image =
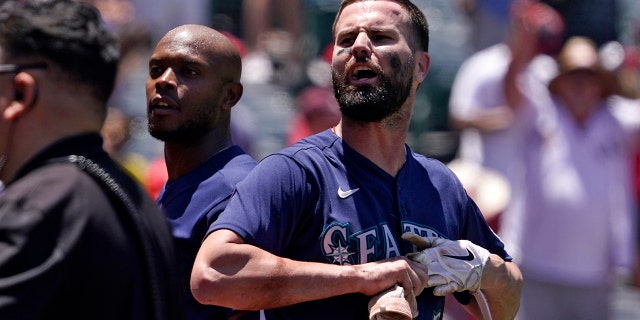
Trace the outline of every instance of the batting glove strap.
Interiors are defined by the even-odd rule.
[[[421,251],[407,255],[410,259],[428,266],[429,274],[427,285],[434,288],[434,295],[443,296],[455,292],[468,290],[475,293],[480,287],[480,283],[482,275],[483,269],[489,258],[490,253],[485,249],[467,240],[459,240],[455,241],[434,237],[423,238],[418,242],[421,244],[428,243],[429,247]],[[414,235],[403,237],[413,243],[416,238],[415,233]]]

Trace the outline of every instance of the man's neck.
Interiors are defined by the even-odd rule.
[[[362,155],[370,160],[386,172],[395,177],[406,161],[406,152],[405,143],[407,135],[407,130],[395,127],[390,128],[382,122],[363,125],[350,123],[347,120],[347,124],[342,122],[336,126],[336,134],[342,138],[349,146]]]
[[[234,145],[230,137],[227,139],[202,139],[203,143],[188,145],[179,143],[165,142],[164,149],[164,155],[168,173],[169,180],[174,180],[198,167],[223,150],[224,150]]]

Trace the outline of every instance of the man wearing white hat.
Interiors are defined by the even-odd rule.
[[[502,230],[510,230],[502,238],[520,253],[519,260],[526,283],[523,290],[519,319],[610,319],[609,306],[612,281],[619,270],[631,271],[635,249],[636,223],[633,199],[631,157],[634,146],[630,134],[613,115],[612,110],[615,87],[614,77],[602,67],[596,46],[593,41],[582,37],[573,37],[568,40],[557,58],[558,72],[549,84],[549,94],[531,99],[512,99],[523,108],[545,103],[554,108],[547,108],[548,114],[527,137],[527,144],[524,148],[526,173],[524,194],[526,206],[516,219],[503,218]],[[516,81],[508,76],[505,83],[513,89],[527,90],[516,85]],[[510,76],[517,75],[518,64],[512,62]],[[515,53],[512,61],[518,61]]]

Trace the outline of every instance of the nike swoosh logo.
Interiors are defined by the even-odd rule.
[[[358,188],[344,191],[340,186],[338,189],[338,196],[343,199],[345,199],[357,192],[360,189]]]
[[[468,249],[467,250],[468,254],[465,256],[461,256],[443,255],[444,256],[449,257],[455,259],[467,261],[471,261],[475,258],[472,252]]]

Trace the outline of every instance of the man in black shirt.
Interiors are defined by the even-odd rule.
[[[163,214],[142,188],[103,151],[99,133],[106,114],[106,102],[112,91],[119,57],[116,39],[106,28],[94,6],[68,0],[28,1],[7,1],[0,9],[0,179],[7,186],[0,198],[0,319],[179,319],[181,302],[178,294],[176,257],[169,227]]]

